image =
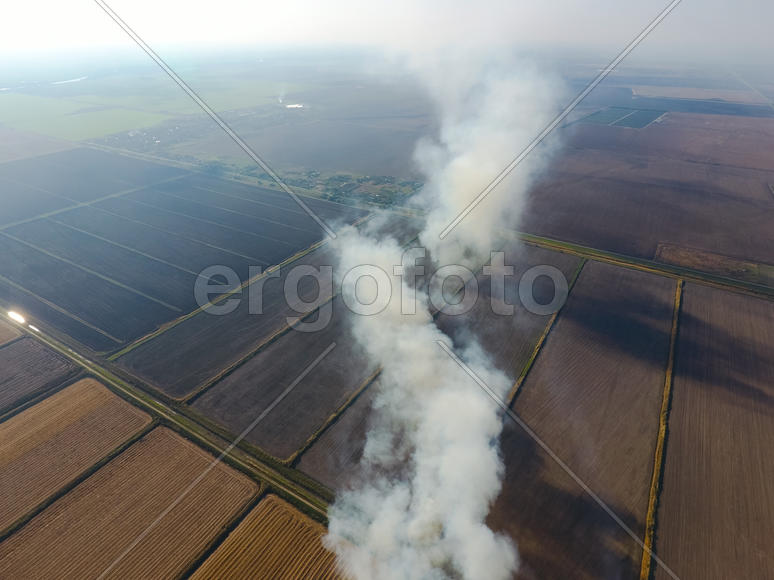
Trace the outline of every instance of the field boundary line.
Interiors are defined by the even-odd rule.
[[[182,397],[170,397],[175,401],[190,404],[219,382],[224,379],[257,355],[267,347],[291,331],[299,324],[319,311],[321,307],[333,301],[339,295],[332,295],[317,307],[313,310],[300,316],[292,323],[283,325],[262,340],[243,356],[219,371],[217,374],[206,379],[196,387],[194,391]]]
[[[157,226],[151,224],[144,221],[126,216],[99,206],[91,206],[91,209],[112,215],[117,218],[131,222],[136,223],[151,229],[157,230],[167,235],[191,242],[201,244],[216,250],[220,251],[263,265],[268,265],[266,262],[255,257],[250,256],[209,243],[204,241]]]
[[[506,230],[502,233],[516,237],[532,245],[579,256],[592,260],[641,271],[665,277],[687,281],[728,291],[750,295],[769,300],[774,300],[774,287],[770,287],[673,265],[635,257],[545,237],[512,230]]]
[[[140,534],[132,541],[129,545],[99,576],[100,580],[106,577],[124,557],[130,553],[150,532],[171,511],[225,458],[257,425],[261,421],[326,357],[336,346],[336,341],[332,343],[308,365],[301,372],[280,395],[243,430],[238,437],[227,446],[218,457],[214,459],[200,475],[196,477],[170,505],[162,511],[156,519]]]
[[[180,574],[177,578],[184,579],[188,579],[209,559],[257,506],[265,497],[271,493],[267,485],[259,481],[257,492],[233,518],[222,529],[200,554],[196,556]]]
[[[160,335],[188,319],[217,304],[239,293],[252,284],[275,271],[291,264],[328,243],[328,239],[323,239],[287,258],[281,262],[268,268],[254,277],[246,281],[238,288],[211,301],[207,304],[197,309],[163,325],[155,331],[139,339],[128,345],[121,350],[107,357],[108,361],[113,362],[136,348]],[[207,379],[192,393],[175,400],[189,402],[199,390],[203,390],[204,386],[211,379]],[[370,213],[355,221],[351,226],[356,227],[369,220],[373,217],[374,213]],[[263,346],[259,345],[255,350],[247,354],[243,358],[249,357]],[[275,331],[280,332],[290,330],[288,325]],[[306,318],[318,310],[305,314],[300,318]],[[336,297],[332,295],[325,303],[329,302]]]
[[[200,277],[200,274],[178,265],[156,257],[141,251],[103,237],[71,225],[49,217],[49,221],[78,232],[84,235],[94,238],[154,261],[178,270],[192,275],[196,277]]]
[[[513,404],[519,394],[524,383],[546,341],[548,336],[554,327],[560,313],[563,309],[570,297],[571,292],[583,269],[588,260],[584,257],[581,257],[579,263],[574,272],[568,286],[568,294],[565,302],[560,309],[553,313],[536,343],[530,357],[523,367],[519,375],[507,396],[506,402],[509,407]]]
[[[226,447],[222,436],[209,430],[192,418],[165,403],[160,401],[144,390],[128,382],[102,366],[98,362],[85,358],[54,337],[41,332],[30,336],[63,355],[116,394],[160,420],[167,426],[213,455],[220,453]],[[224,462],[260,482],[264,482],[294,505],[306,513],[314,513],[316,518],[326,518],[328,501],[320,495],[320,490],[309,488],[315,481],[294,470],[290,470],[246,453],[240,447],[224,457]],[[295,480],[298,475],[303,479],[306,483]],[[7,317],[0,311],[0,317]]]
[[[19,414],[70,386],[87,377],[82,374],[82,369],[76,367],[75,373],[69,373],[63,377],[61,384],[52,387],[36,393],[34,396],[25,399],[17,405],[0,411],[0,425]]]
[[[40,296],[0,274],[0,282],[3,282],[31,296],[47,306],[81,324],[116,343],[119,345],[124,344],[125,341],[113,336],[105,331],[84,320],[52,302]]]
[[[509,418],[515,423],[597,504],[629,537],[645,550],[650,550],[634,531],[616,514],[614,510],[575,473],[566,462],[561,459],[541,437],[498,396],[496,392],[463,361],[459,358],[449,346],[441,340],[435,340],[436,344],[450,357],[503,412]],[[656,555],[652,553],[652,557],[674,580],[679,580],[676,574]]]
[[[248,197],[239,196],[232,193],[227,193],[223,191],[219,191],[203,185],[195,185],[190,187],[203,192],[212,193],[258,205],[269,207],[282,211],[298,215],[305,215],[305,212],[289,207],[281,207],[266,201],[261,201],[257,199],[252,199]],[[275,190],[267,190],[258,186],[252,186],[257,188],[262,195],[269,196],[264,192],[268,191],[273,195],[281,196],[282,192]],[[321,198],[309,198],[315,201],[321,201],[331,203],[335,203]],[[354,210],[365,211],[353,206],[342,206]],[[245,185],[243,182],[223,179],[226,181],[232,181],[241,185]],[[264,191],[259,190],[264,189]]]
[[[165,212],[192,220],[220,227],[245,235],[247,235],[262,239],[269,242],[274,242],[288,246],[293,247],[291,243],[280,240],[231,226],[203,218],[194,216],[181,212],[169,209],[146,202],[131,198],[126,198],[124,201],[148,207],[153,209],[158,212]]]
[[[71,260],[55,254],[50,251],[5,232],[0,232],[0,234],[50,257],[65,263],[99,278],[109,283],[149,300],[175,312],[184,312],[181,308],[177,307],[116,280]]]
[[[227,293],[219,295],[216,299],[212,300],[205,305],[198,308],[161,326],[154,331],[136,340],[117,352],[107,357],[108,361],[112,362],[127,354],[138,347],[155,338],[185,321],[201,313],[211,307],[220,303],[231,297],[244,291],[248,286],[270,274],[278,269],[286,266],[312,252],[327,243],[328,240],[324,239],[317,242],[289,257],[277,264],[268,268],[255,276],[247,280],[237,288]]]
[[[29,185],[23,182],[19,182],[5,178],[6,180],[52,195],[75,202],[75,205],[63,208],[14,222],[6,224],[0,226],[0,231],[34,221],[47,218],[56,215],[84,207],[92,206],[93,204],[130,194],[144,189],[153,187],[181,179],[186,176],[185,174],[166,178],[156,182],[137,186],[85,202],[78,202],[72,199],[39,187]]]
[[[274,224],[286,228],[299,231],[305,233],[313,233],[313,230],[311,230],[294,226],[274,220],[253,215],[215,205],[184,197],[167,191],[162,190],[158,192],[173,198],[178,199],[199,205],[206,208],[216,209],[222,211],[263,222]]]
[[[135,443],[144,437],[158,426],[158,421],[153,415],[149,415],[150,420],[139,429],[97,461],[53,493],[3,530],[0,530],[0,542],[5,540],[25,526],[29,522],[50,506],[81,484]]]
[[[292,467],[297,460],[331,427],[339,420],[345,411],[349,409],[355,402],[375,381],[381,373],[382,369],[380,367],[364,380],[358,388],[348,397],[346,401],[327,418],[315,432],[311,434],[307,440],[299,448],[286,458],[278,460],[285,465]]]
[[[659,418],[659,427],[654,457],[653,468],[646,519],[644,543],[647,549],[643,549],[640,574],[640,580],[649,580],[652,572],[652,560],[657,520],[657,512],[666,457],[666,440],[668,436],[668,422],[671,405],[673,386],[673,376],[677,338],[679,326],[683,294],[684,280],[678,280],[676,285],[672,325],[670,337],[669,354],[665,374],[664,388],[661,408]]]

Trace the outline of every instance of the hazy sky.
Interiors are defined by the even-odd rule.
[[[488,40],[540,47],[599,49],[610,56],[621,49],[666,5],[666,1],[576,0],[482,0],[475,2],[455,0],[398,0],[272,1],[222,0],[216,3],[197,0],[113,0],[109,3],[150,45],[161,47],[178,44],[221,45],[243,44],[297,46],[302,45],[351,44],[377,45],[400,49],[421,42],[433,45],[473,43]],[[774,3],[770,0],[685,0],[637,52],[642,57],[684,56],[687,60],[704,58],[767,61],[774,47],[771,25],[774,15]],[[26,0],[5,3],[0,21],[0,49],[5,60],[31,51],[51,53],[72,48],[132,46],[121,30],[91,0]]]

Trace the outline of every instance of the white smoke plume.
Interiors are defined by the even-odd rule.
[[[453,345],[435,324],[426,291],[393,272],[404,251],[395,239],[374,233],[376,228],[360,231],[348,227],[335,241],[341,273],[367,263],[389,274],[394,292],[386,297],[364,279],[356,288],[343,286],[344,293],[357,291],[360,304],[375,301],[385,309],[371,316],[354,315],[353,333],[373,363],[382,367],[374,414],[355,487],[339,493],[329,513],[329,534],[324,541],[336,554],[341,571],[354,579],[509,579],[518,567],[518,553],[511,539],[491,531],[484,521],[500,490],[504,467],[497,447],[502,421],[496,405],[438,345],[437,340]],[[477,269],[488,260],[498,226],[514,226],[528,185],[545,160],[542,153],[529,158],[444,241],[437,235],[542,128],[556,111],[556,86],[529,67],[481,52],[474,57],[430,59],[425,54],[408,59],[437,105],[442,127],[437,138],[418,143],[415,157],[427,183],[417,197],[427,216],[419,239],[437,265],[458,264]],[[463,360],[502,398],[513,383],[506,373],[493,368],[476,342],[454,345]],[[416,292],[416,313],[407,315],[404,298]]]

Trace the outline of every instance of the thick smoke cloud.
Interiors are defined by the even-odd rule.
[[[367,263],[391,274],[393,291],[378,314],[355,317],[353,333],[372,363],[383,368],[357,484],[339,494],[329,513],[330,526],[326,544],[337,553],[340,569],[355,579],[466,578],[507,579],[518,567],[518,552],[511,540],[490,530],[484,523],[490,507],[500,490],[504,468],[497,444],[502,422],[497,406],[437,344],[437,340],[453,345],[435,324],[426,291],[412,287],[412,278],[393,274],[403,252],[397,241],[372,229],[347,228],[334,243],[339,259],[339,273]],[[547,123],[557,110],[558,86],[528,65],[483,49],[483,44],[463,53],[451,51],[408,52],[405,62],[426,88],[437,107],[440,123],[439,136],[418,143],[415,157],[427,183],[416,199],[427,214],[419,239],[436,265],[460,264],[475,270],[488,260],[498,227],[515,225],[527,186],[546,161],[544,150],[529,158],[449,236],[441,241],[438,234]],[[477,343],[453,344],[464,361],[502,398],[508,392],[513,380],[492,365]],[[384,299],[370,286],[362,283],[355,288],[344,285],[343,292],[357,292],[361,304]],[[416,290],[416,312],[408,315],[401,298]]]

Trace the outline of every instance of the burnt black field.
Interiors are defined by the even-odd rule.
[[[0,298],[8,308],[19,308],[41,326],[49,326],[97,351],[112,351],[197,308],[192,289],[200,271],[210,265],[223,265],[233,269],[244,282],[251,266],[267,267],[281,262],[325,237],[322,228],[285,194],[193,173],[186,170],[88,148],[77,149],[0,164],[0,181],[6,206],[0,219]],[[326,201],[309,199],[308,204],[327,222],[352,222],[367,213]]]

